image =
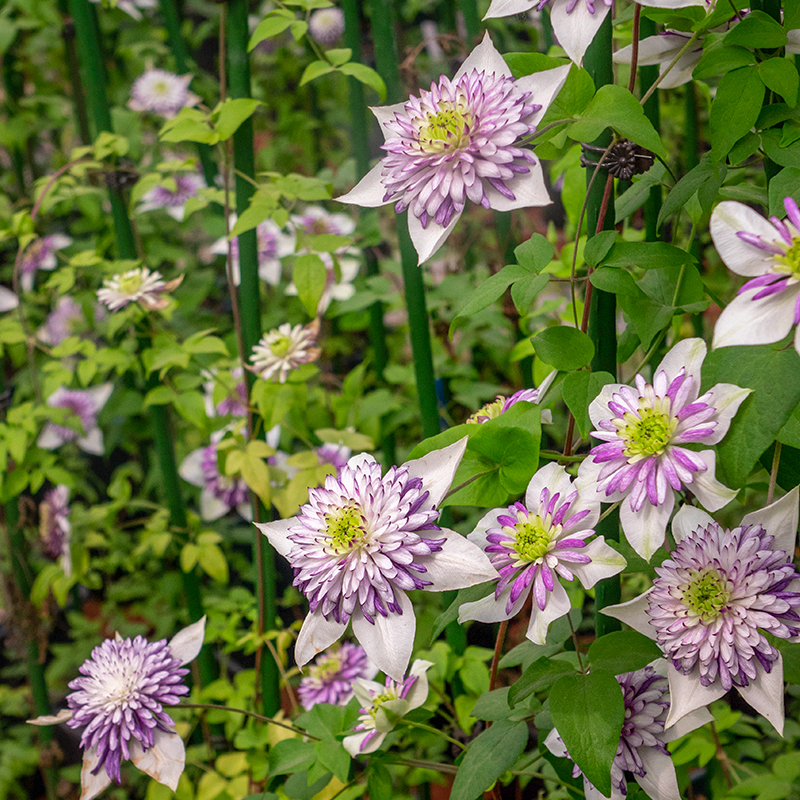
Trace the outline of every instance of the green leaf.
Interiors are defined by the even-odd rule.
[[[532,340],[536,355],[543,361],[561,371],[570,371],[578,369],[589,364],[594,355],[594,345],[589,337],[578,329],[562,325],[546,328],[535,336]]]
[[[326,51],[325,54],[326,58],[335,66],[340,66],[350,60],[353,51],[349,48],[339,48],[337,49],[331,49]]]
[[[269,754],[270,776],[292,774],[306,770],[314,763],[316,756],[314,744],[310,742],[305,742],[295,739],[286,739],[279,742],[270,748]]]
[[[562,394],[565,403],[573,415],[581,437],[585,439],[593,427],[588,414],[588,408],[590,404],[598,395],[603,386],[616,382],[615,377],[606,372],[576,371],[565,376],[562,386]]]
[[[530,239],[517,246],[514,250],[514,255],[519,265],[528,271],[537,274],[541,272],[550,262],[553,258],[554,254],[554,247],[543,235],[534,233]]]
[[[655,642],[642,634],[635,631],[617,631],[605,635],[595,640],[589,647],[588,656],[593,671],[598,668],[606,670],[614,675],[619,675],[641,669],[656,659],[661,658],[661,651]]]
[[[315,254],[305,254],[297,257],[294,262],[293,278],[300,300],[309,316],[316,317],[319,303],[327,283],[327,271],[321,258]]]
[[[477,699],[476,703],[471,712],[476,719],[495,721],[506,718],[511,714],[511,709],[508,701],[509,687],[505,687],[485,693]]]
[[[321,60],[317,60],[310,63],[305,69],[301,78],[300,85],[301,86],[323,75],[336,71],[336,67],[335,67],[326,61]]]
[[[513,723],[507,720],[499,720],[473,740],[458,769],[450,795],[451,800],[475,800],[497,780],[501,774],[511,767],[527,745],[529,733],[527,724],[523,722]]]
[[[517,79],[539,72],[550,70],[559,67],[567,65],[569,62],[565,59],[560,59],[547,56],[541,53],[534,53],[513,52],[502,55],[510,69],[513,77]]]
[[[682,209],[696,192],[702,189],[704,193],[701,203],[705,211],[710,211],[710,205],[723,182],[727,171],[725,165],[718,163],[707,153],[701,158],[700,163],[679,180],[666,197],[659,213],[657,224],[660,228],[665,219],[673,213]],[[707,205],[702,201],[710,194],[711,198]]]
[[[199,547],[199,563],[202,569],[213,579],[223,584],[227,584],[229,579],[229,574],[228,565],[222,550],[216,545],[212,544]]]
[[[728,32],[725,38],[725,45],[738,45],[744,47],[756,49],[773,49],[783,47],[788,43],[788,37],[780,23],[764,12],[759,10],[754,10],[747,15]]]
[[[662,158],[667,158],[667,153],[659,136],[652,124],[645,116],[642,107],[636,98],[624,87],[617,85],[605,85],[600,88],[593,99],[579,116],[580,120],[569,127],[569,137],[577,141],[594,141],[608,126],[625,137],[650,150]]]
[[[299,42],[304,37],[308,30],[309,26],[305,20],[294,20],[290,26],[290,31],[295,42]]]
[[[387,91],[384,81],[376,71],[369,67],[363,64],[355,62],[350,62],[340,66],[339,69],[343,74],[350,76],[374,90],[378,95],[381,102],[386,101]]]
[[[539,440],[533,434],[515,427],[499,427],[489,428],[485,424],[480,426],[478,433],[469,440],[468,447],[472,452],[481,455],[499,467],[498,477],[501,485],[509,495],[518,495],[524,492],[538,465]]]
[[[195,391],[177,394],[174,401],[176,409],[186,420],[202,430],[204,430],[206,425],[207,419],[205,407],[205,401],[203,395]]]
[[[691,254],[675,246],[662,242],[617,242],[602,262],[608,266],[639,268],[647,270],[693,263],[694,259]]]
[[[705,51],[697,65],[693,71],[692,75],[695,80],[702,80],[724,74],[740,67],[755,64],[756,60],[754,54],[744,47],[730,46],[722,46]]]
[[[370,762],[367,783],[367,789],[370,800],[393,800],[392,778],[387,768],[371,758]]]
[[[527,314],[534,299],[549,283],[550,277],[548,274],[541,274],[528,276],[517,281],[511,286],[511,296],[517,310],[522,316]]]
[[[772,58],[762,62],[758,66],[759,75],[767,88],[784,98],[789,106],[793,107],[797,104],[798,88],[800,77],[793,61],[786,58]]]
[[[765,91],[764,85],[755,66],[748,66],[726,73],[721,79],[710,111],[709,124],[712,145],[711,156],[718,160],[724,159],[735,143],[753,128],[759,115]]]
[[[573,674],[576,669],[576,664],[565,658],[554,658],[540,657],[528,666],[510,689],[508,700],[510,705],[514,706],[521,702],[535,692],[545,690],[551,686],[563,676]],[[572,654],[573,659],[577,658]]]
[[[558,733],[569,753],[588,781],[607,797],[611,796],[611,786],[610,771],[619,743],[625,709],[621,688],[613,674],[603,669],[597,669],[588,674],[574,674],[561,677],[553,687],[550,694],[550,713]]]
[[[602,231],[592,236],[586,243],[584,250],[584,260],[586,264],[594,268],[598,267],[611,249],[614,244],[617,235],[615,230],[609,231]]]
[[[503,267],[500,271],[491,276],[476,287],[463,309],[459,312],[453,320],[450,327],[450,337],[455,329],[457,320],[466,318],[483,310],[500,298],[508,287],[516,281],[531,274],[528,270],[515,264]]]
[[[276,11],[271,13],[263,20],[258,25],[251,36],[248,45],[248,51],[252,51],[257,45],[266,39],[271,38],[281,33],[289,27],[295,19],[293,14],[286,14]]]
[[[229,99],[216,107],[212,113],[212,120],[220,141],[224,141],[231,137],[244,121],[250,117],[261,104],[261,101],[246,98]]]
[[[347,781],[350,765],[351,758],[349,754],[340,743],[325,740],[316,743],[315,749],[319,763],[328,771],[332,772],[343,784]]]
[[[702,367],[702,393],[721,381],[753,389],[753,393],[745,399],[732,421],[729,432],[717,447],[717,477],[725,484],[734,488],[743,486],[749,474],[759,457],[776,438],[800,401],[800,358],[793,348],[782,349],[780,343],[769,345],[726,347],[709,352]]]

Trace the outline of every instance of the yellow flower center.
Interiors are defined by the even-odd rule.
[[[341,660],[336,656],[331,656],[322,664],[314,667],[313,670],[316,677],[323,682],[327,682],[341,670]]]
[[[780,256],[774,256],[774,260],[778,267],[777,271],[788,273],[796,280],[800,280],[800,238],[794,237],[791,244],[787,249],[784,255]]]
[[[713,569],[706,569],[696,574],[684,590],[682,600],[694,613],[706,621],[712,620],[718,616],[730,600],[730,593],[726,579]]]
[[[354,549],[364,542],[367,532],[366,523],[360,508],[356,505],[350,505],[336,510],[326,516],[327,530],[330,548],[339,555],[346,553]]]
[[[501,396],[495,400],[485,405],[469,417],[466,421],[468,423],[478,423],[482,420],[479,418],[495,419],[501,414],[506,398]]]
[[[163,80],[158,80],[152,85],[152,90],[156,95],[161,96],[165,96],[170,92],[170,87],[167,81]]]
[[[120,292],[121,292],[127,295],[134,295],[138,293],[142,287],[143,281],[141,275],[137,273],[124,275],[118,280]]]
[[[289,336],[283,335],[279,335],[270,342],[269,346],[273,355],[278,358],[284,358],[289,352],[292,346],[292,340]]]
[[[465,109],[446,101],[440,101],[437,112],[428,114],[420,129],[419,137],[421,146],[424,151],[430,153],[442,152],[467,146],[473,125],[473,118]]]
[[[539,515],[529,515],[527,520],[519,522],[513,529],[516,537],[514,547],[521,561],[530,563],[542,558],[548,553],[552,538],[552,529],[547,526]]]
[[[677,424],[677,420],[661,410],[650,408],[641,408],[639,417],[630,412],[626,413],[623,418],[628,424],[620,429],[620,434],[625,443],[624,454],[629,457],[646,457],[662,453],[671,440]]]

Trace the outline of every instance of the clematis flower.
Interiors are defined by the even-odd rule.
[[[206,186],[204,179],[200,175],[190,172],[176,174],[173,178],[175,185],[174,190],[161,185],[154,186],[142,196],[137,212],[141,213],[162,208],[175,220],[181,222],[185,216],[185,207],[188,200],[198,195],[198,191]]]
[[[336,470],[337,476],[340,475],[351,455],[351,448],[344,445],[338,445],[331,443],[325,443],[316,449],[317,456],[319,460],[320,464],[331,464]]]
[[[295,251],[295,236],[291,233],[286,233],[273,221],[269,219],[259,224],[256,228],[259,266],[258,270],[260,278],[270,285],[275,286],[280,282],[281,274],[281,259]],[[232,262],[231,266],[234,283],[238,286],[241,280],[238,245],[238,237],[234,237],[230,242]],[[210,252],[227,257],[228,253],[228,239],[224,235],[211,246]],[[237,220],[236,215],[231,215],[229,219],[229,225],[232,230]]]
[[[446,76],[406,102],[373,109],[384,135],[386,156],[350,192],[338,199],[342,202],[372,207],[394,202],[397,214],[408,209],[409,233],[423,264],[447,238],[463,212],[467,199],[486,208],[504,211],[526,207],[548,205],[551,201],[544,184],[542,169],[531,150],[515,146],[516,141],[531,134],[566,80],[569,66],[537,73],[514,81],[510,70],[487,34],[450,81]]]
[[[11,310],[19,306],[19,298],[14,292],[4,287],[0,286],[0,313]]]
[[[175,116],[182,108],[195,106],[201,98],[187,89],[193,76],[189,75],[180,76],[161,69],[148,69],[134,81],[131,90],[131,97],[128,103],[128,108],[135,111],[149,111],[169,119]]]
[[[625,714],[619,745],[611,769],[612,792],[609,800],[622,800],[627,794],[626,772],[630,772],[651,800],[674,800],[680,796],[675,769],[666,745],[706,723],[714,720],[708,709],[700,709],[684,717],[682,721],[665,732],[665,718],[670,705],[667,681],[663,675],[664,666],[662,662],[655,662],[643,669],[617,676],[623,695]],[[555,756],[569,758],[568,751],[554,728],[546,738],[544,744]],[[600,800],[605,796],[584,777],[586,800]],[[573,778],[582,775],[576,764],[573,770]]]
[[[371,680],[357,679],[353,687],[354,694],[362,704],[358,721],[353,730],[358,732],[343,739],[342,744],[351,756],[367,754],[378,749],[388,733],[395,727],[399,719],[411,711],[423,705],[427,699],[429,689],[427,675],[427,671],[434,663],[417,658],[411,668],[407,677],[397,681],[387,678],[384,685]]]
[[[355,230],[355,222],[350,215],[341,213],[331,213],[320,205],[307,206],[301,213],[290,216],[291,226],[297,233],[310,237],[328,234],[342,236],[350,236]]]
[[[81,324],[84,320],[83,308],[69,294],[58,298],[56,306],[48,316],[44,325],[38,330],[38,335],[41,340],[53,346],[57,345],[73,334],[75,327]]]
[[[40,533],[43,549],[46,556],[54,561],[58,561],[60,566],[66,575],[70,575],[72,570],[70,542],[71,542],[71,526],[69,520],[69,501],[70,489],[65,485],[59,485],[45,493],[43,501],[39,506],[40,522]]]
[[[285,323],[270,331],[254,346],[251,358],[252,368],[262,379],[267,380],[277,377],[280,383],[285,383],[290,372],[303,364],[310,363],[319,358],[321,350],[315,346],[320,322],[316,319],[306,326]]]
[[[459,609],[459,623],[468,620],[496,622],[513,618],[521,609],[532,590],[534,600],[526,636],[536,644],[544,644],[549,624],[569,612],[571,604],[560,579],[572,582],[576,576],[587,590],[599,580],[620,573],[626,565],[626,560],[606,544],[602,535],[586,542],[596,532],[592,529],[599,517],[601,503],[585,491],[579,492],[564,468],[553,462],[538,470],[528,485],[524,504],[517,502],[507,508],[494,509],[483,517],[468,538],[488,554],[495,569],[496,586],[493,593],[477,601],[465,603]]]
[[[352,631],[372,661],[387,675],[399,681],[409,664],[415,629],[415,613],[406,592],[412,590],[444,591],[467,587],[495,577],[496,572],[481,550],[459,534],[436,525],[441,505],[465,450],[467,438],[399,467],[393,467],[382,477],[380,465],[366,453],[351,458],[338,477],[328,476],[323,487],[309,489],[309,500],[294,518],[256,525],[294,569],[294,583],[308,598],[310,609],[296,642],[295,660],[300,667],[343,635],[352,620]]]
[[[668,675],[672,704],[665,723],[668,728],[694,710],[717,700],[733,687],[782,734],[784,719],[783,666],[781,654],[763,634],[793,641],[800,640],[800,577],[792,561],[796,542],[798,518],[798,487],[773,504],[744,516],[740,526],[727,531],[700,509],[685,505],[676,515],[671,528],[677,547],[657,569],[652,588],[630,602],[604,608],[603,613],[623,621],[656,641],[669,660]]]
[[[341,9],[334,7],[319,9],[313,12],[309,19],[309,32],[312,38],[320,44],[327,45],[333,44],[343,35],[345,27],[344,13]]]
[[[235,509],[242,518],[252,520],[252,508],[250,502],[250,491],[243,478],[224,475],[219,471],[219,458],[218,445],[230,430],[231,426],[211,434],[211,445],[191,451],[182,462],[178,471],[180,476],[189,483],[202,489],[200,497],[200,510],[202,520],[215,521]]]
[[[301,679],[298,689],[299,698],[304,709],[309,710],[318,703],[328,703],[336,705],[346,705],[353,695],[353,682],[358,679],[371,679],[377,674],[378,670],[368,657],[361,646],[348,642],[343,642],[340,647],[319,655],[314,663],[309,667],[308,674]]]
[[[53,234],[35,240],[27,247],[21,260],[20,269],[20,283],[24,291],[29,291],[33,289],[35,273],[39,270],[45,270],[50,271],[56,269],[57,263],[56,252],[69,246],[73,242],[70,237],[60,234]]]
[[[244,377],[244,369],[240,366],[236,366],[221,373],[216,369],[205,370],[201,373],[204,377],[203,387],[206,413],[208,417],[221,416],[246,417],[249,405],[249,397],[246,383]],[[220,396],[215,390],[219,386],[224,390],[225,394],[215,402],[215,393]]]
[[[788,218],[782,221],[772,216],[768,221],[744,204],[733,201],[723,201],[712,211],[710,227],[712,239],[724,263],[734,272],[748,278],[735,299],[725,307],[715,326],[712,347],[763,344],[780,341],[800,322],[800,210],[792,198],[786,197],[784,203]],[[800,328],[796,328],[794,346],[800,354]]]
[[[606,385],[589,407],[589,415],[596,428],[591,435],[605,443],[593,448],[579,470],[579,485],[586,490],[593,486],[604,502],[622,501],[620,519],[626,538],[637,553],[648,560],[664,541],[666,526],[675,505],[675,493],[687,486],[705,508],[715,512],[735,497],[736,491],[723,486],[715,477],[715,454],[713,450],[696,451],[686,448],[687,444],[716,444],[724,437],[739,406],[751,391],[731,384],[718,384],[700,397],[701,369],[707,347],[700,338],[682,340],[670,350],[655,370],[652,385],[640,375],[635,376],[635,388],[619,384]]]
[[[553,370],[542,382],[538,388],[522,389],[508,397],[498,395],[494,401],[485,405],[467,418],[466,423],[473,423],[482,424],[501,415],[517,403],[523,401],[538,404],[552,383],[557,374],[557,370]],[[552,422],[552,414],[550,410],[542,410],[541,415],[541,421],[548,424]]]
[[[147,267],[141,267],[119,274],[105,280],[102,287],[97,292],[98,301],[104,304],[111,311],[116,311],[134,302],[138,304],[147,310],[159,310],[167,307],[169,301],[166,296],[179,286],[183,279],[183,275],[171,281],[164,281],[160,272],[151,272]]]
[[[640,40],[638,52],[638,66],[660,65],[659,75],[663,73],[684,48],[691,37],[691,34],[666,29],[663,33]],[[659,84],[659,88],[664,89],[674,88],[692,81],[692,73],[703,55],[703,38],[701,37],[681,57],[667,75]],[[631,64],[632,58],[632,44],[615,52],[613,58],[616,63]],[[715,30],[728,30],[726,26]]]
[[[65,721],[70,728],[86,727],[82,734],[83,763],[81,772],[82,800],[91,800],[103,791],[113,780],[121,784],[121,762],[127,759],[155,780],[175,790],[185,765],[185,749],[182,739],[174,730],[174,723],[163,707],[178,704],[181,697],[190,691],[182,682],[189,670],[183,667],[198,655],[203,643],[205,622],[204,618],[180,631],[169,641],[149,642],[141,636],[123,639],[119,634],[97,646],[79,669],[81,676],[68,683],[72,691],[67,697],[68,708],[54,716],[40,717],[29,722],[36,725],[49,725]]]
[[[46,400],[49,407],[69,409],[81,426],[81,431],[51,422],[46,423],[36,443],[41,448],[53,450],[68,442],[75,441],[78,446],[86,452],[96,455],[102,455],[104,451],[103,435],[97,424],[97,416],[108,400],[113,390],[112,383],[106,383],[87,390],[71,390],[64,387],[58,389]]]

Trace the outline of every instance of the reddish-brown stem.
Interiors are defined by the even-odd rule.
[[[490,672],[490,685],[489,690],[492,691],[495,687],[499,661],[505,639],[508,626],[508,620],[504,620],[500,624],[496,641]]]
[[[641,5],[637,2],[635,6],[633,22],[633,30],[631,62],[631,69],[628,86],[628,90],[632,93],[635,85],[636,75],[638,64],[639,38],[641,9]]]
[[[610,196],[613,185],[613,176],[608,174],[599,212],[595,235],[599,234],[603,230],[604,222],[609,203]],[[587,333],[590,306],[591,302],[593,286],[590,280],[588,281],[586,291],[581,326],[580,330],[584,333]],[[589,276],[593,272],[591,266],[589,269]]]

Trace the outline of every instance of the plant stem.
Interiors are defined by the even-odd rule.
[[[462,750],[466,749],[464,744],[444,733],[444,732],[423,723],[413,722],[404,719],[403,724],[409,727],[412,727],[424,730],[435,734],[452,744],[457,746]]]
[[[239,296],[241,323],[241,339],[245,350],[241,354],[243,363],[261,337],[260,282],[258,271],[258,250],[256,228],[238,235],[238,244],[241,279]],[[227,7],[227,29],[229,94],[233,98],[249,98],[251,94],[250,64],[247,48],[249,38],[248,19],[249,3],[245,0],[231,0]],[[236,200],[237,212],[240,217],[248,207],[255,190],[255,162],[252,118],[248,118],[233,135],[234,167],[236,171]],[[258,633],[262,635],[267,625],[272,625],[277,613],[276,590],[276,578],[273,549],[264,545],[262,534],[256,529],[254,533],[254,554],[256,565],[259,602]],[[262,659],[259,666],[262,706],[266,714],[274,714],[280,706],[280,677],[277,665],[271,657]],[[253,439],[263,430],[263,421],[253,414],[248,436]],[[255,377],[250,371],[245,370],[247,385],[251,391]],[[254,517],[257,521],[261,515],[259,503],[254,501]]]
[[[640,101],[641,104],[644,105],[658,86],[683,56],[697,40],[700,35],[700,31],[693,34],[682,49],[674,58],[663,72],[659,74],[658,78],[653,82]]]
[[[767,501],[768,505],[772,503],[774,495],[781,455],[782,445],[781,441],[776,441],[775,448],[769,482]]]
[[[645,230],[645,237],[647,241],[654,241],[658,240],[657,227],[657,222],[662,203],[662,190],[661,185],[651,186],[647,201],[644,206]],[[653,92],[643,105],[645,115],[657,132],[660,132],[660,109],[658,92]],[[641,91],[646,92],[658,78],[658,65],[653,65],[639,67],[639,74]],[[640,20],[639,33],[640,40],[656,35],[656,22],[645,17]]]
[[[438,434],[441,429],[435,383],[429,325],[422,272],[417,263],[417,256],[408,232],[406,213],[397,216],[397,225],[405,290],[405,297],[408,314],[418,398],[421,412],[423,433],[426,438]],[[401,89],[394,30],[393,3],[389,0],[370,0],[371,18],[377,68],[387,87],[387,98],[390,103],[399,102]]]
[[[492,691],[495,687],[499,662],[508,626],[508,620],[503,620],[499,626],[490,671],[490,685],[489,690]]]
[[[62,38],[64,42],[67,67],[75,110],[76,121],[81,142],[85,145],[91,144],[91,137],[86,106],[86,100],[81,81],[78,57],[76,46],[76,36],[75,25],[69,14],[68,4],[67,0],[59,0],[59,9],[63,18]]]
[[[207,710],[218,710],[231,712],[241,714],[252,718],[264,723],[275,725],[300,735],[314,741],[320,741],[320,739],[307,731],[260,714],[246,710],[215,704],[189,703],[180,703],[179,708],[185,708]]]

